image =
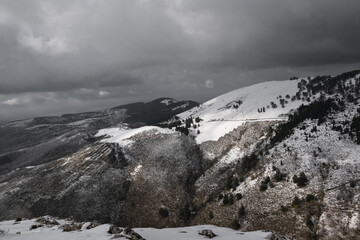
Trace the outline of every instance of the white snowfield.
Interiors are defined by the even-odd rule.
[[[134,129],[112,128],[103,129],[99,130],[97,134],[94,136],[101,136],[105,135],[109,137],[104,139],[103,138],[102,142],[113,142],[118,143],[121,145],[125,145],[133,143],[130,139],[130,138],[138,134],[144,133],[163,134],[175,134],[174,131],[154,126],[147,126],[143,127]]]
[[[40,223],[35,222],[36,219],[24,220],[19,222],[11,221],[6,221],[0,222],[0,230],[4,230],[5,234],[0,234],[0,239],[33,240],[83,240],[108,240],[113,238],[115,234],[107,234],[110,224],[104,224],[91,229],[85,229],[90,223],[84,223],[82,230],[70,232],[63,232],[62,229],[59,229],[59,225],[51,227],[44,226],[32,230],[28,230],[32,225]],[[259,231],[251,232],[242,232],[226,228],[209,225],[200,225],[191,227],[171,228],[158,229],[150,228],[134,228],[133,230],[145,239],[150,240],[199,240],[208,239],[205,237],[198,234],[199,231],[205,229],[211,229],[217,236],[213,239],[230,240],[263,240],[272,233]],[[68,221],[62,220],[56,220],[61,224],[69,223]],[[124,236],[117,239],[126,239]]]
[[[173,103],[174,103],[178,102],[174,99],[168,98],[169,99],[165,99],[159,103],[161,103],[167,105],[169,105]]]
[[[242,88],[232,91],[210,100],[204,103],[199,106],[177,115],[182,119],[200,117],[203,121],[200,122],[200,127],[193,131],[197,142],[200,143],[211,140],[215,141],[244,123],[256,121],[280,121],[287,120],[286,114],[290,113],[290,110],[298,108],[302,104],[306,104],[306,102],[300,101],[292,101],[286,98],[286,95],[293,96],[298,90],[298,82],[302,79],[296,80],[275,81],[265,82]],[[278,97],[280,96],[288,102],[283,109],[281,106]],[[270,106],[273,101],[277,106],[275,109]],[[265,108],[265,112],[258,112],[259,108]],[[196,134],[197,130],[200,130],[200,134]]]

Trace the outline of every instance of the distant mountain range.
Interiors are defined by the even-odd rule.
[[[95,134],[101,128],[121,126],[138,127],[148,125],[155,125],[170,119],[177,114],[184,111],[193,108],[199,104],[193,101],[177,101],[171,98],[161,98],[147,103],[140,102],[131,104],[123,105],[110,109],[102,111],[70,114],[66,114],[59,116],[38,117],[31,119],[10,122],[0,127],[0,173],[19,167],[41,164],[46,162],[51,161],[75,152],[92,142],[91,135]]]

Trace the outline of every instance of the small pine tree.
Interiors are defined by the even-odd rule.
[[[308,216],[307,214],[306,221],[306,225],[310,228],[312,228],[314,225],[313,221],[311,219],[310,213]]]
[[[186,136],[190,133],[189,132],[188,128],[184,128],[183,132]]]
[[[265,183],[266,184],[270,183],[270,181],[271,181],[269,176],[268,176],[263,180]]]
[[[241,205],[241,206],[238,211],[238,216],[241,217],[245,215],[246,215],[246,209],[244,205]]]
[[[304,172],[301,172],[299,177],[296,176],[298,175],[294,175],[293,180],[295,184],[296,182],[297,186],[302,187],[306,186],[308,182],[308,180]]]
[[[239,200],[241,200],[243,196],[242,195],[241,193],[237,193],[236,195],[236,199]]]
[[[228,175],[226,181],[226,189],[228,189],[228,190],[232,188],[232,181],[233,183],[232,175]]]
[[[223,198],[223,204],[226,205],[229,203],[229,199],[227,194],[225,194]]]
[[[312,202],[311,201],[315,200],[315,196],[311,194],[308,194],[305,199],[307,203],[308,202]]]
[[[287,176],[285,174],[281,173],[279,169],[277,169],[275,175],[274,174],[274,179],[277,181],[281,181]]]
[[[301,203],[300,199],[296,196],[295,196],[292,203],[294,203],[292,204],[296,206],[299,205]]]
[[[169,216],[169,212],[166,208],[162,208],[162,206],[159,210],[159,214],[163,217],[165,218]]]
[[[241,226],[238,220],[239,219],[235,219],[232,221],[231,228],[233,228],[234,230],[238,230]]]
[[[283,213],[284,212],[288,211],[288,208],[286,206],[282,205],[281,205],[280,209]]]
[[[234,203],[234,199],[233,194],[230,193],[228,197],[228,204],[233,204]]]
[[[266,184],[263,180],[260,184],[259,189],[261,191],[266,191],[268,188],[267,182]]]

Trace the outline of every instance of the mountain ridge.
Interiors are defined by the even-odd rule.
[[[169,227],[204,224],[211,224],[249,231],[265,229],[271,229],[283,235],[297,239],[357,239],[360,223],[360,185],[358,179],[360,172],[359,152],[360,120],[360,71],[354,71],[333,77],[323,76],[272,83],[264,83],[228,93],[182,113],[167,122],[166,129],[154,125],[132,129],[121,125],[94,131],[90,137],[94,140],[77,152],[41,165],[20,168],[9,173],[0,175],[0,218],[33,217],[49,214],[61,217],[71,216],[80,221],[94,220],[141,227]],[[245,121],[227,121],[240,119],[244,116]],[[20,200],[14,196],[22,196]]]
[[[37,117],[31,119],[15,121],[6,124],[0,127],[0,173],[17,167],[43,163],[54,160],[75,152],[88,145],[94,140],[92,136],[101,128],[112,127],[120,125],[126,125],[130,127],[150,125],[159,123],[170,118],[183,110],[197,105],[197,103],[192,101],[177,101],[167,105],[159,102],[170,98],[163,98],[146,103],[133,103],[137,105],[145,106],[146,113],[143,107],[136,110],[132,107],[128,105],[121,105],[115,108],[100,111],[79,113],[65,114],[58,116]],[[174,109],[180,106],[184,108]]]

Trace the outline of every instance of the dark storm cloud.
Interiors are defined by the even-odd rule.
[[[195,13],[199,8],[213,16],[214,29],[219,33],[214,44],[214,66],[218,65],[224,67],[233,66],[245,69],[254,69],[287,66],[293,67],[359,62],[360,50],[359,44],[360,38],[360,2],[355,0],[335,1],[327,0],[309,1],[282,0],[268,1],[224,1],[209,0],[211,1],[194,1],[189,4]]]
[[[112,0],[105,1],[91,0],[1,0],[0,6],[0,118],[12,118],[17,116],[11,109],[28,109],[37,114],[44,113],[62,103],[66,105],[57,111],[89,109],[93,107],[103,107],[115,103],[149,99],[165,95],[181,98],[189,98],[201,101],[232,89],[261,81],[286,78],[296,74],[312,75],[322,73],[333,74],[357,65],[360,61],[360,1],[356,0],[221,0]],[[35,108],[35,104],[44,106]]]

